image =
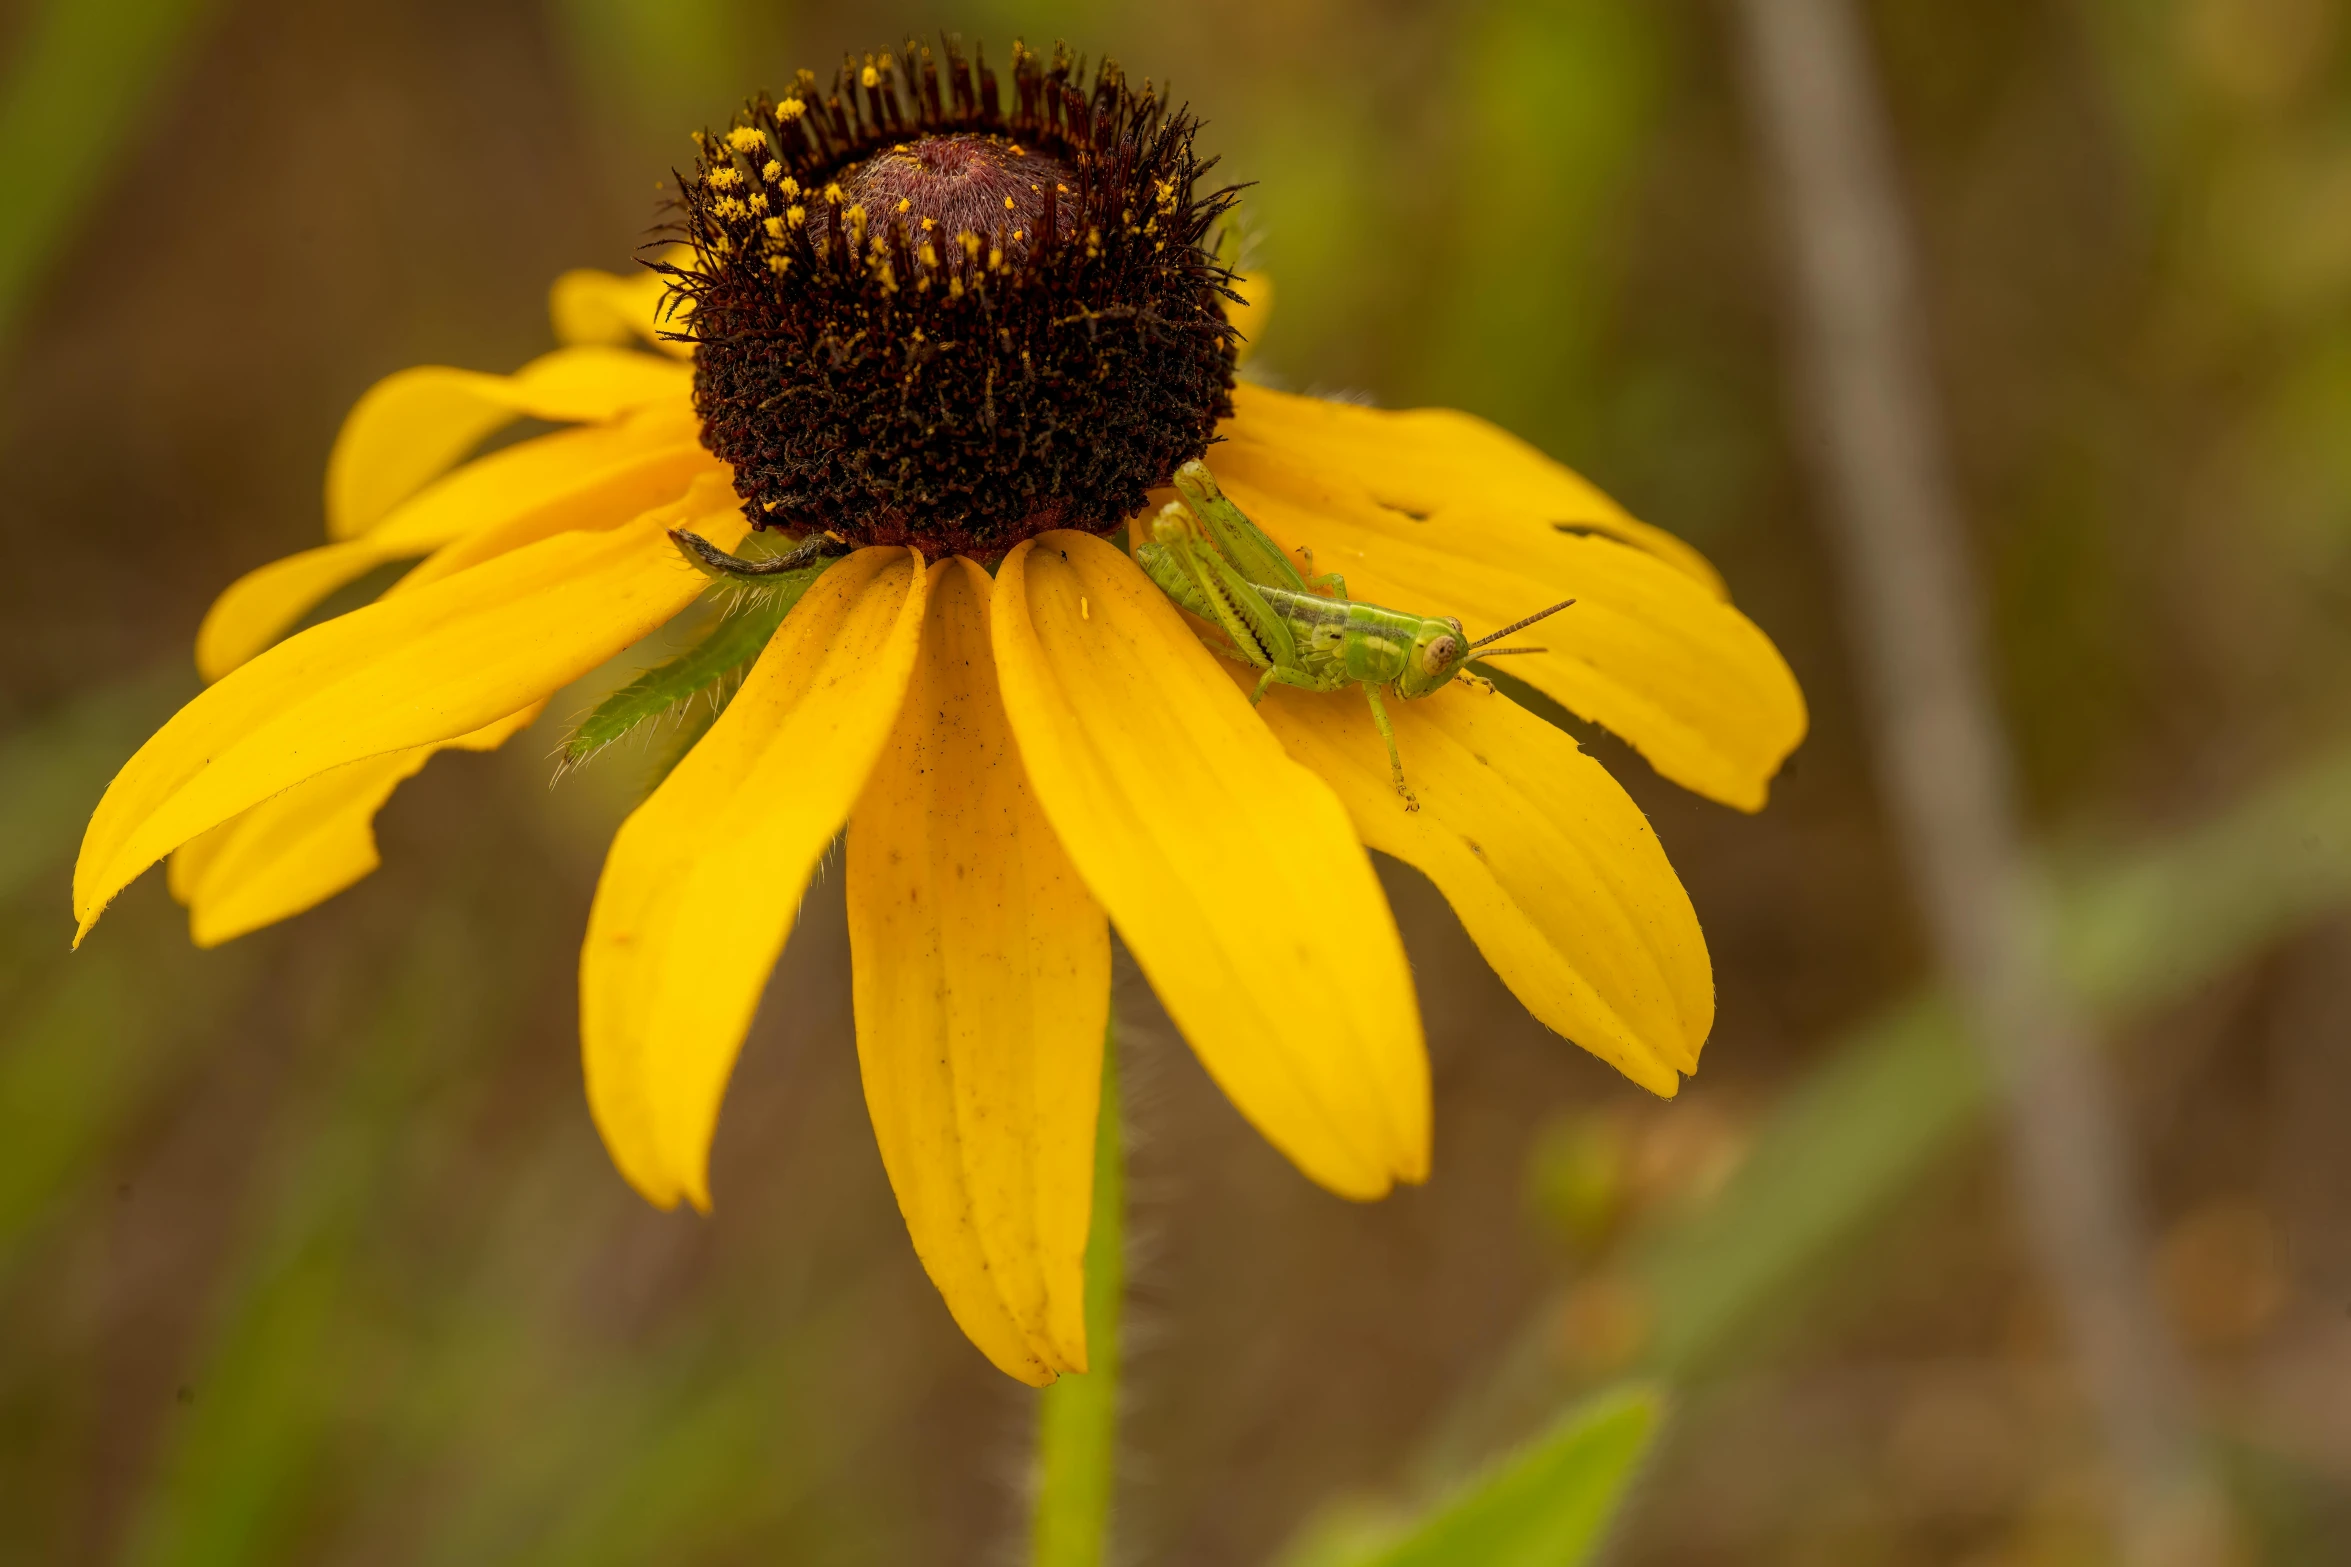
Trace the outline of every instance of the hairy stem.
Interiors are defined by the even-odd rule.
[[[1033,1522],[1033,1567],[1099,1567],[1104,1560],[1114,1480],[1119,1362],[1119,1316],[1124,1284],[1124,1180],[1115,1020],[1105,1038],[1098,1117],[1091,1222],[1085,1261],[1085,1318],[1089,1372],[1063,1376],[1041,1394],[1038,1435],[1039,1488]]]

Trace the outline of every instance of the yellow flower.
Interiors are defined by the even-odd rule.
[[[813,579],[701,738],[619,830],[591,910],[579,988],[586,1078],[594,1118],[621,1172],[654,1203],[708,1205],[707,1158],[729,1073],[815,865],[844,823],[858,1049],[876,1137],[918,1253],[963,1330],[1005,1372],[1034,1383],[1085,1365],[1081,1269],[1114,925],[1186,1039],[1241,1112],[1313,1180],[1362,1200],[1429,1169],[1429,1073],[1406,959],[1365,848],[1414,864],[1443,891],[1496,971],[1536,1017],[1660,1095],[1694,1069],[1714,1012],[1709,962],[1691,905],[1640,810],[1565,733],[1475,680],[1389,707],[1419,810],[1406,810],[1362,697],[1276,688],[1253,709],[1250,672],[1226,663],[1103,530],[1208,440],[1225,492],[1277,541],[1345,574],[1351,597],[1493,627],[1571,597],[1514,674],[1629,741],[1669,779],[1751,811],[1806,722],[1788,669],[1698,556],[1508,434],[1454,411],[1386,412],[1234,384],[1222,327],[1124,372],[1193,391],[1202,427],[1109,402],[1088,417],[1097,450],[1059,456],[993,370],[985,403],[905,426],[917,441],[959,440],[930,474],[999,461],[1007,487],[1058,461],[1056,488],[1019,503],[908,501],[904,480],[860,470],[858,451],[796,447],[861,381],[812,390],[711,323],[805,288],[851,289],[859,309],[903,310],[927,280],[934,327],[970,297],[995,311],[1049,265],[1065,284],[1178,236],[1190,289],[1239,280],[1205,265],[1187,161],[1130,168],[1144,196],[1114,210],[1037,56],[1015,54],[1022,108],[1003,115],[1004,151],[916,142],[883,189],[820,145],[812,90],[757,106],[703,157],[745,179],[817,190],[842,173],[855,203],[957,223],[930,178],[1041,192],[983,243],[920,261],[897,223],[860,251],[826,205],[780,237],[706,201],[682,268],[633,280],[573,272],[553,292],[558,349],[510,376],[421,367],[381,382],[352,410],[327,468],[328,544],[259,569],[224,593],[198,635],[207,687],[127,763],[92,817],[74,879],[80,931],[159,858],[206,946],[306,910],[374,869],[373,815],[438,749],[492,749],[533,721],[550,696],[713,594],[672,533],[728,553],[823,486],[851,547]],[[423,557],[380,601],[285,637],[317,601],[382,563]],[[469,458],[486,436],[523,417],[570,426]],[[1187,126],[1131,93],[1114,128]],[[909,117],[958,112],[908,67]],[[817,411],[782,433],[761,412],[777,396]],[[1108,341],[1120,318],[1089,305],[1088,341]],[[867,457],[894,436],[866,409]],[[980,101],[954,58],[955,103]],[[896,92],[887,55],[864,73]]]

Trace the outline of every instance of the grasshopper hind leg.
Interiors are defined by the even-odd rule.
[[[1363,682],[1362,688],[1367,698],[1377,728],[1387,747],[1393,784],[1407,811],[1418,811],[1420,807],[1417,798],[1407,785],[1393,728],[1377,685],[1371,682]]]

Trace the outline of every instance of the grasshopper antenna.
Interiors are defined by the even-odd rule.
[[[1468,651],[1475,651],[1540,621],[1574,604],[1577,600],[1569,599],[1535,613],[1468,644]],[[1519,648],[1498,650],[1481,656],[1490,657],[1502,653],[1546,651],[1542,649]]]
[[[1550,651],[1545,647],[1519,646],[1490,649],[1477,655],[1480,660],[1501,656],[1543,653]]]

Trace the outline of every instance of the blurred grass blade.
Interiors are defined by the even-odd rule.
[[[124,1125],[169,1092],[178,1066],[248,991],[254,967],[240,955],[204,964],[185,941],[174,915],[158,910],[163,919],[142,918],[110,949],[49,960],[37,996],[18,999],[0,1030],[0,1280],[30,1251],[29,1238],[72,1212],[68,1204]],[[177,949],[153,955],[167,941]]]
[[[1575,1567],[1593,1559],[1662,1424],[1666,1400],[1658,1389],[1637,1383],[1599,1395],[1563,1414],[1550,1429],[1490,1465],[1416,1522],[1347,1543],[1335,1532],[1287,1559],[1289,1567]]]
[[[250,965],[238,958],[198,965],[168,911],[137,906],[118,940],[70,957],[66,949],[65,871],[86,817],[111,773],[196,685],[192,670],[175,658],[152,670],[88,693],[0,739],[0,907],[11,905],[0,928],[0,950],[7,951],[7,1015],[0,1022],[0,1270],[11,1264],[29,1234],[55,1215],[118,1127],[152,1097],[169,1063],[239,997]]]
[[[1063,1376],[1040,1394],[1038,1445],[1039,1481],[1031,1558],[1036,1567],[1098,1567],[1104,1560],[1115,1475],[1120,1309],[1124,1286],[1124,1180],[1115,1019],[1104,1044],[1091,1225],[1085,1259],[1085,1316],[1089,1372]]]
[[[594,94],[603,128],[619,130],[637,149],[658,149],[667,154],[684,145],[686,130],[726,111],[752,84],[742,73],[745,56],[758,57],[746,44],[766,41],[757,7],[720,0],[682,6],[666,0],[557,0],[548,9],[549,19],[584,87]],[[645,188],[634,176],[627,183],[633,194]]]
[[[475,933],[445,919],[419,921],[399,962],[384,967],[368,1034],[312,1096],[296,1095],[280,1110],[285,1162],[271,1161],[256,1192],[265,1204],[244,1254],[230,1269],[216,1330],[186,1384],[188,1409],[167,1441],[124,1554],[131,1567],[294,1561],[306,1511],[337,1456],[330,1436],[362,1409],[369,1387],[353,1370],[366,1360],[368,1291],[362,1285],[368,1240],[389,1205],[409,1118],[447,1059],[475,1056],[498,1014],[487,1000],[495,955]]]
[[[1655,1311],[1647,1362],[1653,1372],[1678,1379],[1697,1375],[1755,1331],[1797,1286],[1822,1281],[1822,1257],[1908,1199],[1913,1181],[1986,1111],[1991,1087],[1980,1052],[1972,1049],[1951,1007],[1939,999],[1915,1003],[1863,1029],[1779,1103],[1733,1181],[1717,1201],[1683,1223],[1654,1233],[1634,1264]]]
[[[1891,1209],[1977,1124],[1990,1094],[1984,1071],[1944,1000],[1923,996],[1862,1028],[1780,1104],[1737,1176],[1705,1211],[1652,1233],[1637,1249],[1633,1270],[1654,1313],[1647,1363],[1658,1374],[1680,1379],[1706,1371],[1838,1274],[1830,1260]],[[2314,917],[2351,902],[2351,748],[2308,763],[2198,828],[2098,866],[2078,865],[2059,883],[2053,934],[2070,980],[2099,1013],[2110,1018],[2174,1002]]]
[[[124,1083],[141,1063],[143,1039],[129,1017],[136,978],[127,963],[108,952],[78,965],[48,996],[17,1019],[0,1043],[0,1163],[0,1261],[8,1258],[16,1242],[104,1137],[100,1128],[115,1118],[110,1112],[125,1098]]]
[[[2351,900],[2351,747],[2343,747],[2265,785],[2223,816],[2137,852],[2061,876],[2056,937],[2065,974],[2086,999],[2101,1010],[2151,1007],[2183,998],[2259,949]]]
[[[102,192],[112,160],[134,133],[149,129],[160,116],[155,87],[209,0],[46,0],[31,18],[0,87],[0,203],[0,346],[11,340],[31,294],[83,210]]]
[[[1991,1098],[1984,1067],[1944,997],[1927,992],[1895,1006],[1831,1046],[1824,1061],[1779,1100],[1732,1179],[1707,1205],[1628,1237],[1619,1278],[1647,1316],[1643,1371],[1676,1384],[1711,1376],[1753,1353],[1833,1285],[1853,1292],[1846,1266],[1866,1238],[1980,1125]],[[2059,855],[2050,906],[2062,969],[2099,1016],[2112,1020],[2172,1003],[2330,910],[2351,905],[2351,746],[2320,755],[2198,826],[2129,853]],[[1485,1383],[1460,1399],[1431,1435],[1419,1466],[1428,1483],[1441,1483],[1534,1426],[1578,1385],[1559,1355],[1559,1297],[1538,1309]]]
[[[44,873],[69,861],[80,840],[82,827],[110,777],[168,715],[198,690],[194,672],[185,659],[174,657],[145,672],[76,697],[57,710],[0,738],[0,902],[28,890]],[[57,948],[64,951],[68,929],[62,871],[56,890]]]
[[[1483,189],[1541,192],[1540,200],[1484,204],[1478,214],[1482,244],[1461,247],[1452,286],[1442,292],[1423,374],[1430,400],[1476,410],[1555,452],[1589,445],[1601,400],[1595,378],[1607,359],[1600,348],[1625,282],[1619,234],[1665,105],[1673,24],[1654,8],[1602,0],[1504,0],[1475,9],[1454,62],[1461,124],[1458,167],[1479,169]],[[1558,259],[1559,265],[1529,268],[1519,259],[1534,254]]]

